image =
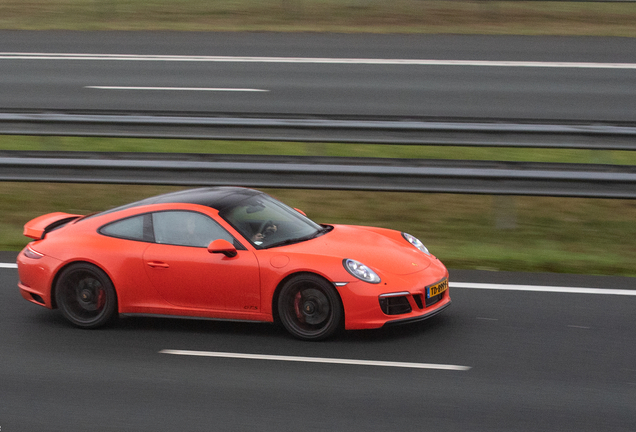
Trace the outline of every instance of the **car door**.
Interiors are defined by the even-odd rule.
[[[145,250],[143,259],[147,274],[155,288],[164,299],[175,306],[196,309],[250,312],[260,312],[260,283],[258,263],[253,252],[245,249],[222,227],[206,214],[190,211],[162,211],[151,214],[155,242]],[[225,239],[237,246],[237,255],[232,258],[220,253],[209,253],[207,249],[209,243],[217,239]]]

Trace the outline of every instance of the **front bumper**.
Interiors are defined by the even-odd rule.
[[[448,274],[445,268],[440,268],[439,272],[425,272],[401,277],[385,278],[382,284],[373,285],[363,282],[350,283],[345,286],[338,288],[345,310],[345,329],[373,329],[389,325],[421,321],[430,318],[448,307],[451,302],[449,288],[444,291],[429,302],[426,298],[427,288],[448,279]],[[381,296],[385,299],[394,299],[398,302],[381,302]]]
[[[439,307],[429,312],[422,315],[405,318],[388,321],[383,325],[386,327],[397,325],[408,324],[423,321],[432,317],[438,314],[451,305],[450,297],[448,301],[443,304]]]

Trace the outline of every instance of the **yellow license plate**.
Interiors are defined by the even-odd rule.
[[[427,298],[430,298],[440,294],[448,289],[448,279],[444,279],[444,280],[434,285],[432,285],[426,289],[427,293]]]

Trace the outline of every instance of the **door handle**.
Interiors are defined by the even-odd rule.
[[[151,261],[147,262],[147,265],[153,268],[169,268],[169,266],[167,263],[155,261]]]

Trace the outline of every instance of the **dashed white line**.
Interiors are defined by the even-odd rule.
[[[269,92],[270,90],[263,89],[243,88],[219,88],[197,87],[151,87],[129,86],[84,86],[84,88],[91,89],[114,90],[129,90],[152,91],[198,91],[221,92]]]
[[[0,268],[17,268],[17,264],[15,263],[0,263]]]
[[[544,286],[524,285],[497,284],[481,283],[456,282],[450,282],[449,287],[454,288],[497,290],[518,291],[545,292],[560,293],[586,294],[609,295],[636,296],[636,290],[622,289],[585,288],[575,287]]]
[[[392,367],[399,368],[430,369],[460,371],[467,371],[472,368],[467,366],[440,364],[397,362],[364,360],[329,358],[268,355],[220,352],[180,350],[165,349],[158,352],[162,354],[208,357],[258,360],[281,361],[294,362],[317,363],[368,366]]]
[[[152,61],[177,62],[275,63],[320,64],[392,65],[439,66],[511,67],[548,68],[610,69],[636,69],[636,63],[598,62],[565,62],[533,61],[509,61],[475,60],[416,59],[385,59],[363,58],[323,58],[301,57],[274,57],[252,56],[201,56],[113,54],[62,53],[0,52],[0,59],[13,60],[86,60],[95,61]]]

